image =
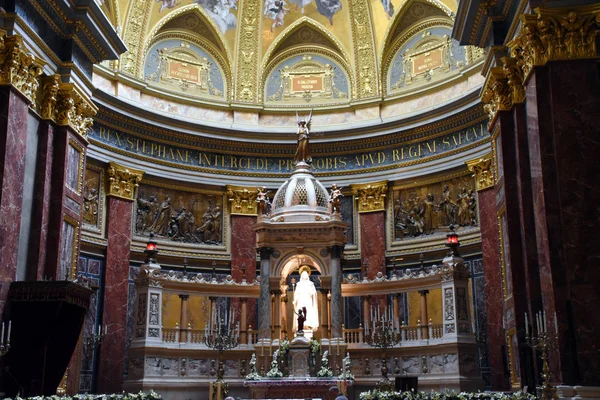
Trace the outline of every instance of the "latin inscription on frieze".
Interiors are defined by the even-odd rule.
[[[154,160],[187,166],[211,169],[215,171],[246,171],[260,173],[279,173],[286,174],[294,170],[293,153],[279,157],[226,154],[215,151],[205,151],[191,148],[185,145],[175,146],[143,138],[130,133],[107,127],[99,123],[94,125],[89,137],[92,142],[119,149],[145,159]],[[346,171],[386,167],[407,162],[416,162],[466,147],[489,137],[486,127],[481,123],[462,130],[429,139],[399,143],[380,150],[325,156],[314,154],[312,167],[317,173],[321,172]]]

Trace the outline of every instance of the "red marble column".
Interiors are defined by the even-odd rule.
[[[39,280],[43,278],[46,261],[48,230],[48,226],[50,215],[53,149],[54,125],[46,121],[40,123],[38,134],[38,148],[36,169],[35,176],[35,193],[28,253],[28,263],[27,280]]]
[[[256,276],[256,235],[252,228],[256,221],[256,216],[248,215],[231,215],[231,270],[232,278],[240,283],[244,277],[249,284],[253,282]],[[257,303],[256,299],[248,299],[247,304],[246,321],[240,321],[240,330],[245,332],[249,324],[256,330],[254,319],[256,315],[256,309]],[[241,303],[238,298],[232,301],[236,314],[241,318]],[[242,272],[242,265],[245,264],[245,277]]]
[[[496,199],[496,190],[489,188],[478,192],[480,225],[484,272],[486,283],[485,288],[489,355],[491,370],[491,390],[509,390],[509,378],[506,374],[507,370],[503,352],[505,344],[503,321],[503,301],[502,278],[500,266],[500,257],[498,241],[498,233]]]
[[[386,271],[385,248],[386,248],[385,231],[385,218],[384,211],[374,211],[376,212],[359,213],[360,233],[360,246],[362,261],[367,263],[368,268],[367,274],[369,279],[374,279],[377,273],[381,272],[385,275]]]
[[[124,361],[126,353],[126,335],[130,257],[130,246],[132,230],[133,205],[131,200],[110,196],[108,200],[107,215],[107,233],[108,243],[106,251],[104,301],[102,322],[107,328],[107,333],[100,346],[98,382],[98,392],[103,393],[117,393],[122,390],[124,367]]]
[[[19,236],[20,232],[26,149],[28,107],[29,101],[16,90],[11,87],[0,88],[0,317],[3,312],[10,284],[16,277]]]
[[[598,209],[600,194],[598,189],[600,142],[600,114],[597,109],[600,102],[600,77],[597,60],[552,61],[544,67],[536,67],[527,84],[527,97],[526,102],[528,138],[534,213],[543,303],[548,321],[547,329],[553,333],[555,312],[557,317],[559,342],[558,349],[549,355],[555,381],[570,385],[600,385],[600,360],[598,356],[597,339],[600,335],[600,316],[592,311],[600,302],[600,271],[597,267],[597,261],[600,257],[600,219]]]
[[[44,275],[54,280],[65,280],[76,268],[79,253],[83,200],[83,176],[85,169],[86,150],[87,142],[70,128],[71,127],[54,127],[54,133],[50,196],[50,210],[48,224],[46,261]],[[67,225],[73,228],[74,234],[69,233]]]

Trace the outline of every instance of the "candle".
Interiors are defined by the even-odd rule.
[[[100,323],[97,327],[97,336],[100,336],[101,334],[101,328]]]
[[[329,343],[328,346],[329,350],[329,354],[331,354],[331,338],[328,343]]]
[[[340,338],[336,339],[337,346],[337,350],[336,350],[338,357],[339,355],[339,339]]]
[[[373,314],[373,306],[371,306],[370,309],[370,317],[371,321],[374,319]]]
[[[104,327],[104,334],[107,335],[108,327],[107,323]]]
[[[5,329],[4,322],[2,322],[1,330],[0,343],[0,344],[4,344],[4,331]]]
[[[536,313],[536,325],[538,336],[540,332],[540,320],[539,316],[540,317],[539,313],[540,312]]]
[[[528,315],[526,311],[525,314],[525,328],[526,336],[529,336],[528,319]]]
[[[8,332],[7,337],[7,341],[10,345],[11,335],[11,326],[12,322],[13,321],[9,320],[8,325]]]
[[[558,329],[557,318],[557,314],[555,311],[554,316],[554,322],[555,330],[555,334],[558,335]]]
[[[545,309],[542,313],[543,321],[543,332],[547,332],[547,322]]]

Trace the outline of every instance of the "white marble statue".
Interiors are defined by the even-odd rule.
[[[305,319],[304,326],[304,330],[315,330],[319,327],[317,292],[313,282],[309,280],[308,268],[301,268],[301,274],[300,279],[296,286],[294,293],[294,298],[293,302],[294,312],[298,314],[298,310],[303,310]],[[295,333],[298,329],[297,318],[294,318],[294,324],[293,329]]]

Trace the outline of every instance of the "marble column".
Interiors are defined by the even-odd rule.
[[[427,300],[427,294],[429,293],[428,289],[419,291],[420,296],[421,314],[421,322],[423,326],[422,331],[422,339],[429,339],[428,330],[428,325],[429,317],[428,319]]]
[[[0,89],[0,222],[0,315],[2,314],[7,296],[10,283],[16,279],[19,236],[20,234],[26,150],[27,122],[29,100],[14,88],[9,86]]]
[[[342,309],[342,295],[341,288],[342,280],[341,259],[341,255],[343,251],[343,246],[333,246],[331,249],[330,271],[331,277],[331,308],[330,312],[331,318],[331,325],[330,329],[332,338],[343,338],[342,329],[343,320]]]
[[[271,303],[269,282],[270,272],[270,257],[272,249],[268,248],[260,248],[260,294],[258,307],[259,309],[259,337],[262,339],[271,339]]]
[[[133,203],[133,195],[143,172],[129,169],[111,162],[107,171],[109,182],[107,208],[107,240],[104,289],[103,325],[107,327],[107,333],[102,342],[99,358],[98,389],[99,393],[116,393],[122,390],[125,357],[126,353],[128,296],[129,290],[130,248],[132,233]]]
[[[181,299],[180,318],[179,326],[180,326],[179,338],[179,342],[187,342],[189,333],[188,330],[187,306],[188,298],[189,300],[189,295],[180,294],[179,297]]]
[[[54,133],[55,125],[47,121],[41,121],[38,131],[38,135],[37,158],[35,176],[35,193],[28,250],[28,261],[27,280],[40,280],[43,278],[47,255],[48,226],[50,217],[51,201],[50,197],[51,193],[52,171]]]
[[[579,385],[600,386],[597,339],[600,335],[600,316],[592,311],[600,302],[600,271],[596,265],[600,255],[600,219],[597,214],[600,195],[597,186],[600,164],[597,160],[600,153],[599,131],[600,77],[598,73],[598,61],[594,60],[553,61],[542,67],[535,67],[526,85],[526,104],[528,140],[532,191],[535,201],[533,205],[543,307],[548,319],[547,331],[554,332],[555,315],[558,326],[559,345],[550,353],[550,362],[554,380],[567,385]]]
[[[248,214],[236,214],[235,212],[241,210],[231,203],[232,214],[230,218],[231,224],[231,243],[236,244],[231,249],[231,274],[233,279],[237,282],[243,282],[245,279],[247,284],[253,284],[256,276],[256,252],[256,235],[252,228],[256,221],[256,216]],[[253,298],[249,298],[246,305],[247,309],[246,317],[240,320],[240,329],[247,330],[248,325],[256,325],[256,314],[257,300]],[[241,315],[241,305],[239,299],[231,298],[231,304],[237,315]]]
[[[240,340],[241,344],[247,344],[248,342],[247,333],[248,325],[246,324],[247,318],[247,307],[248,299],[246,298],[241,298],[240,301],[241,305],[240,320]]]

